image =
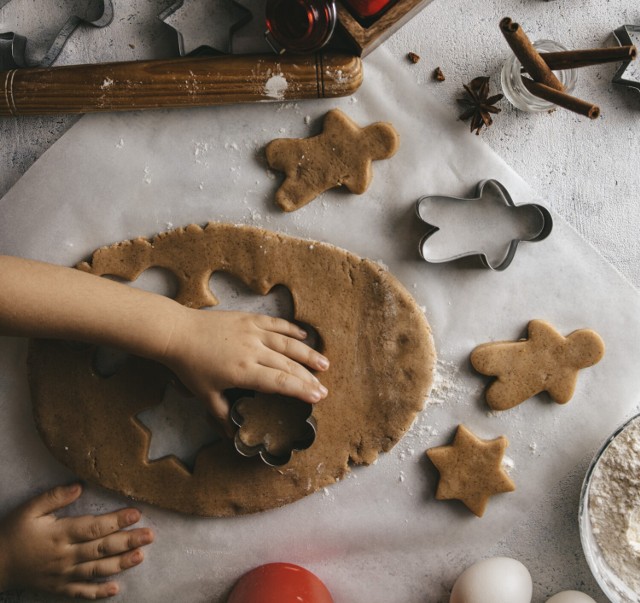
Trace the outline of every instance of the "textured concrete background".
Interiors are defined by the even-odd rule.
[[[581,70],[575,94],[599,104],[603,115],[595,123],[562,110],[549,114],[528,114],[513,110],[504,99],[500,105],[503,110],[490,130],[482,133],[483,139],[536,189],[542,197],[624,274],[636,287],[640,286],[640,243],[637,236],[640,220],[638,155],[640,150],[640,93],[615,87],[610,83],[617,66],[609,65]],[[427,94],[434,94],[455,113],[459,110],[455,102],[466,82],[479,75],[490,75],[493,89],[499,91],[499,71],[509,51],[497,28],[499,20],[506,15],[521,23],[532,39],[549,38],[572,48],[585,48],[615,43],[610,33],[622,24],[640,24],[640,6],[636,0],[585,0],[578,2],[531,0],[484,0],[478,3],[459,0],[436,0],[386,44],[398,58],[399,68],[411,70]],[[555,492],[549,492],[549,504],[556,510],[551,518],[543,513],[533,513],[529,521],[486,554],[507,554],[521,559],[529,568],[536,584],[534,602],[540,603],[559,589],[582,589],[601,603],[606,600],[592,580],[581,552],[576,520],[579,490],[588,459],[566,477]],[[80,29],[62,52],[59,63],[93,62],[170,56],[176,54],[175,37],[156,17],[172,0],[114,0],[115,22],[104,30]],[[4,194],[48,147],[76,121],[74,117],[4,119],[0,123],[0,196]],[[435,66],[441,66],[447,81],[435,82],[430,76]],[[423,57],[417,65],[410,64],[404,56],[410,50]],[[38,7],[36,2],[24,2],[26,14]]]

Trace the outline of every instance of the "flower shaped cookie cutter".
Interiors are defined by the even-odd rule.
[[[259,456],[263,462],[270,466],[275,467],[286,465],[291,459],[294,452],[308,449],[315,441],[318,426],[312,415],[312,405],[295,399],[276,395],[256,394],[256,397],[242,397],[236,400],[231,409],[230,415],[233,423],[238,427],[234,439],[234,445],[239,454],[246,457]]]
[[[553,221],[549,210],[538,204],[516,204],[505,187],[498,180],[489,179],[478,182],[475,198],[465,198],[437,195],[421,197],[416,203],[417,216],[430,228],[419,242],[419,252],[423,259],[430,263],[443,263],[466,257],[477,258],[483,267],[496,271],[502,271],[510,265],[521,241],[536,242],[547,238],[552,231]]]

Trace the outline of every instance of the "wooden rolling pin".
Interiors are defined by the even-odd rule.
[[[4,93],[0,92],[0,116],[39,115],[188,107],[264,101],[283,101],[347,96],[356,91],[362,83],[362,62],[358,57],[345,54],[323,54],[300,56],[275,55],[228,55],[213,57],[188,57],[172,59],[25,69],[16,69],[0,73]]]

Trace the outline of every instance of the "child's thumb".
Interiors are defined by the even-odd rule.
[[[50,514],[67,506],[79,498],[82,492],[82,486],[78,483],[56,487],[34,498],[30,504],[30,510],[37,516],[42,516]]]

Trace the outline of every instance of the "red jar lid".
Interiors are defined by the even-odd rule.
[[[256,568],[243,575],[234,587],[226,603],[334,603],[333,599],[327,588],[317,576],[302,567],[288,563],[270,563]]]
[[[394,0],[341,0],[346,4],[360,17],[370,17],[374,16],[394,2]]]

